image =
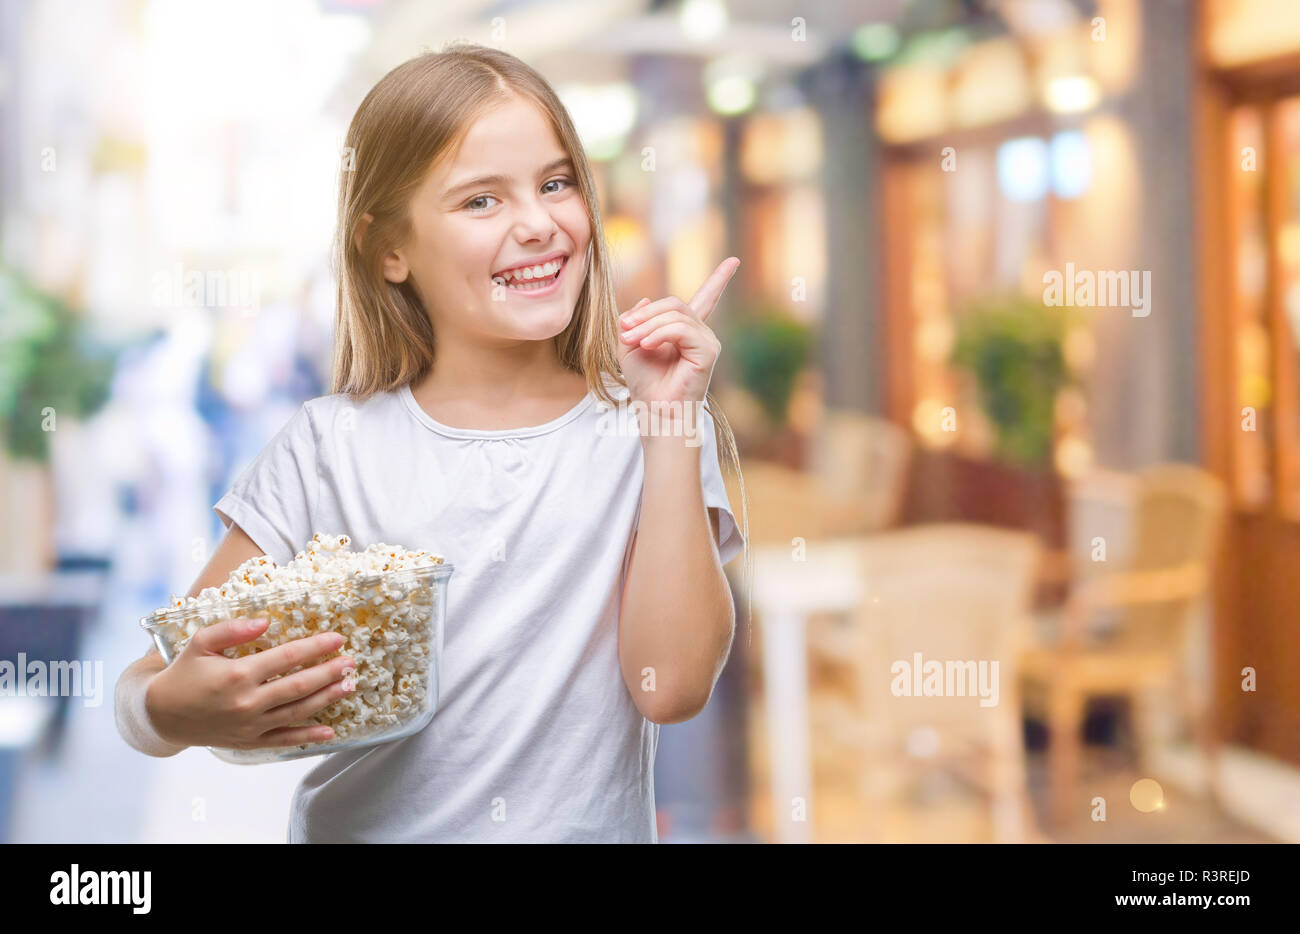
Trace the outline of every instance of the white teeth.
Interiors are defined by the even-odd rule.
[[[543,283],[542,281],[508,285],[507,288],[514,291],[532,291],[547,288],[556,280],[552,279]]]
[[[505,271],[494,276],[494,281],[503,280],[507,282],[526,282],[533,279],[548,278],[558,272],[564,260],[560,258],[547,263],[528,267],[522,267]]]

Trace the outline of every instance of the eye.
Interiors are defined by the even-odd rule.
[[[543,189],[548,185],[558,183],[562,183],[567,187],[571,187],[573,183],[569,178],[557,178],[551,180],[544,184]]]
[[[497,200],[492,196],[482,195],[474,198],[467,202],[464,207],[470,210],[471,213],[481,213],[489,209],[487,207],[479,208],[474,208],[470,207],[477,202],[488,200]]]

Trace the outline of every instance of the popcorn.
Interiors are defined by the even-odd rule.
[[[260,652],[292,640],[332,630],[344,636],[344,645],[327,658],[345,654],[354,660],[353,691],[308,718],[308,722],[333,727],[334,737],[324,742],[304,744],[297,748],[324,748],[384,732],[429,710],[432,646],[439,584],[431,576],[408,572],[443,565],[443,556],[377,542],[359,553],[349,550],[349,536],[316,534],[288,564],[279,566],[265,554],[242,563],[220,587],[205,587],[196,597],[173,597],[145,621],[151,631],[170,648],[170,659],[180,653],[199,629],[231,617],[267,617],[267,629],[255,640],[222,651],[231,659]]]

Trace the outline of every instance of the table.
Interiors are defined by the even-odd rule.
[[[850,612],[860,604],[864,592],[861,545],[862,537],[808,541],[801,556],[791,546],[754,546],[752,599],[759,612],[762,635],[766,715],[769,742],[773,831],[776,843],[808,843],[812,840],[813,800],[812,764],[807,675],[807,618],[814,613]],[[797,809],[802,798],[802,813]]]

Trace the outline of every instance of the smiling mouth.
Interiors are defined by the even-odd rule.
[[[558,260],[560,266],[551,275],[539,278],[523,279],[513,275],[497,274],[492,277],[494,284],[505,285],[508,290],[522,292],[542,290],[555,283],[563,271],[568,261],[568,257],[563,257]]]

